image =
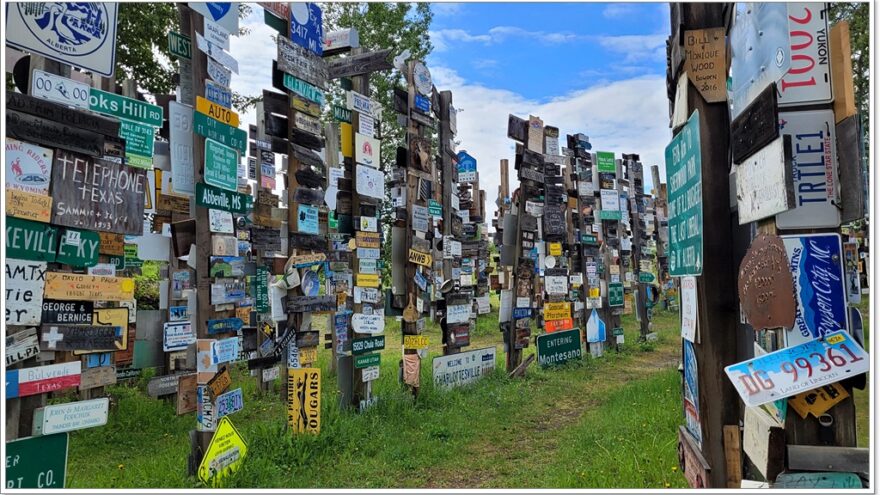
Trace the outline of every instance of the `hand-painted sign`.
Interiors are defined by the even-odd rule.
[[[164,324],[163,335],[163,352],[169,352],[179,350],[184,350],[191,344],[196,342],[196,335],[192,328],[191,322],[186,321],[178,321],[174,322],[168,322]]]
[[[772,216],[796,207],[793,183],[790,149],[790,136],[780,136],[736,166],[736,191],[738,216],[740,225]]]
[[[24,261],[7,258],[5,262],[5,274],[4,278],[5,292],[5,324],[10,325],[39,325],[41,321],[42,305],[44,290],[46,270],[47,266],[46,262]]]
[[[699,128],[700,113],[695,111],[680,132],[674,136],[672,142],[666,147],[665,154],[667,173],[668,195],[669,253],[669,264],[670,274],[674,276],[697,275],[702,274],[703,246],[702,233],[703,229],[702,208],[701,154]]]
[[[287,385],[288,425],[294,433],[309,433],[318,434],[320,430],[321,372],[320,368],[302,368],[294,369],[288,369]]]
[[[68,432],[53,435],[41,436],[34,436],[11,441],[6,444],[6,454],[7,458],[5,471],[7,483],[6,487],[12,489],[24,489],[29,488],[50,489],[64,488],[67,468],[68,450]]]
[[[228,415],[243,409],[243,395],[241,387],[219,395],[215,398],[215,407],[216,417],[220,419]]]
[[[77,325],[73,326],[61,325],[49,325],[42,327],[40,342],[41,350],[52,351],[88,351],[108,349],[121,349],[123,345],[121,327],[98,325]]]
[[[106,77],[113,77],[115,66],[118,3],[79,3],[74,5],[45,3],[26,4],[22,3],[7,9],[6,43],[31,53],[38,54],[60,62],[76,66]]]
[[[571,303],[563,301],[561,302],[547,302],[544,306],[544,320],[562,320],[571,318]]]
[[[252,203],[252,196],[230,191],[223,190],[203,183],[196,183],[196,204],[202,207],[219,209],[239,214],[247,213],[251,209]]]
[[[360,313],[354,313],[351,318],[351,323],[355,332],[375,335],[380,334],[384,331],[384,316],[376,314],[372,315],[368,315]]]
[[[432,374],[435,386],[445,388],[450,388],[475,382],[480,378],[493,372],[495,368],[496,352],[494,346],[441,357],[434,358],[432,364],[433,374]]]
[[[725,372],[746,404],[753,407],[791,396],[868,371],[870,360],[867,353],[851,338],[846,330],[824,334],[824,338],[819,338],[786,348],[743,362],[725,367]]]
[[[782,237],[788,258],[797,297],[797,309],[794,326],[786,331],[786,346],[796,345],[838,330],[848,330],[847,309],[847,298],[844,283],[843,256],[839,234],[806,234]]]
[[[27,328],[11,335],[7,335],[5,345],[5,361],[7,368],[11,365],[28,359],[37,356],[40,352],[36,328]]]
[[[740,266],[738,280],[738,291],[742,310],[749,324],[756,330],[783,327],[791,328],[795,323],[796,305],[793,280],[785,245],[778,236],[759,235],[752,242]],[[684,305],[684,291],[681,298]]]
[[[51,405],[37,409],[34,413],[34,434],[49,435],[106,425],[109,411],[109,398],[105,398]]]
[[[690,81],[708,103],[725,102],[727,98],[726,87],[726,60],[725,31],[722,27],[696,30],[688,30],[684,32],[685,46],[685,70]]]
[[[143,231],[146,178],[146,171],[107,161],[76,154],[63,150],[58,150],[52,172],[54,184],[65,184],[65,187],[55,187],[52,192],[53,204],[52,224],[133,235],[141,235]]]
[[[44,366],[10,370],[6,370],[6,398],[8,399],[46,393],[73,387],[77,387],[80,383],[81,365],[80,361],[69,362]]]
[[[53,197],[43,194],[37,194],[15,189],[6,188],[6,215],[32,221],[48,223],[51,218]]]
[[[290,37],[293,42],[313,52],[319,56],[323,55],[323,35],[322,12],[320,8],[316,3],[308,2],[294,2],[290,4]]]
[[[212,437],[198,470],[199,479],[206,484],[212,480],[219,481],[238,470],[243,462],[247,452],[247,445],[228,417],[220,418],[215,432]]]
[[[278,69],[286,73],[292,74],[318,87],[325,87],[328,76],[328,72],[324,60],[298,45],[293,43],[283,36],[279,36],[277,50]]]
[[[45,286],[45,297],[52,299],[64,300],[111,301],[128,301],[134,299],[134,280],[130,278],[97,276],[56,272],[50,272],[45,274],[46,281]]]
[[[536,338],[538,362],[541,367],[547,367],[552,365],[561,364],[567,361],[582,358],[581,338],[579,329],[575,329],[566,331],[556,332],[549,334],[540,335]]]

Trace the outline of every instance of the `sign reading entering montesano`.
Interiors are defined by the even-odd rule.
[[[52,183],[63,187],[54,187],[52,192],[53,206],[51,223],[71,227],[133,235],[141,235],[143,230],[146,178],[146,170],[131,167],[62,150],[57,150],[52,175]]]
[[[579,328],[571,330],[555,332],[550,334],[539,335],[536,339],[537,346],[538,362],[540,366],[547,367],[552,365],[561,364],[567,361],[582,358],[582,354],[580,332]]]

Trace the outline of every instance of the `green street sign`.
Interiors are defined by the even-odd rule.
[[[667,173],[668,195],[669,269],[672,276],[700,275],[702,271],[703,247],[703,230],[700,133],[699,126],[699,111],[694,111],[681,131],[675,135],[665,150],[665,158]]]
[[[355,356],[367,353],[371,351],[384,349],[385,345],[385,335],[378,335],[380,336],[375,336],[353,339],[352,342],[352,354]]]
[[[605,172],[616,173],[616,168],[615,157],[613,152],[609,152],[597,151],[597,168],[599,172]]]
[[[151,168],[154,148],[155,129],[151,126],[125,120],[120,120],[120,126],[119,137],[126,140],[125,150],[126,158],[126,163],[131,166],[142,168]]]
[[[547,367],[560,364],[571,360],[582,359],[581,336],[579,328],[570,330],[561,331],[540,335],[536,338],[538,364],[542,367]]]
[[[191,59],[192,55],[192,44],[190,38],[173,31],[168,32],[168,48],[171,54],[181,59]]]
[[[655,279],[655,275],[649,272],[640,272],[639,275],[639,282],[642,283],[652,283]]]
[[[618,210],[599,210],[599,219],[602,220],[618,220],[618,221],[622,219],[622,212]]]
[[[333,119],[347,123],[351,123],[352,111],[344,107],[336,105],[332,105]]]
[[[211,185],[235,192],[237,189],[237,182],[238,156],[235,150],[216,141],[211,139],[205,139],[205,156],[204,179],[207,184]]]
[[[203,207],[223,210],[234,213],[243,214],[248,212],[252,207],[252,196],[225,190],[202,183],[196,183],[196,205]]]
[[[124,253],[123,264],[125,268],[135,267],[139,267],[143,266],[143,260],[138,258],[138,244],[125,244],[123,249]]]
[[[436,217],[442,216],[442,205],[434,199],[429,200],[428,209],[430,215]]]
[[[205,114],[197,111],[193,113],[193,131],[202,136],[238,150],[242,154],[247,151],[247,144],[248,140],[246,131],[223,123],[211,118]]]
[[[318,87],[287,73],[284,73],[283,80],[283,86],[292,92],[304,98],[323,106],[325,103],[324,93]]]
[[[162,127],[163,121],[163,108],[145,102],[104,91],[93,88],[90,88],[89,106],[92,111],[157,127]]]
[[[118,270],[123,270],[126,268],[125,263],[125,257],[116,255],[108,255],[108,262],[113,263],[115,268]]]
[[[581,241],[582,243],[589,244],[598,244],[598,240],[597,236],[588,234],[582,234]]]
[[[380,365],[381,355],[377,353],[372,354],[367,354],[356,356],[354,358],[354,364],[355,368],[360,369]]]
[[[271,14],[268,9],[264,9],[264,23],[268,26],[272,28],[282,35],[287,36],[288,26],[288,20],[282,19]]]
[[[6,216],[6,257],[14,259],[51,262],[56,261],[58,241],[58,229],[52,225]]]
[[[264,266],[258,266],[256,269],[255,294],[255,309],[257,313],[266,313],[270,312],[268,288],[269,270]]]
[[[6,443],[6,488],[21,489],[60,489],[65,487],[68,447],[68,432],[50,435],[30,437]]]
[[[615,327],[614,329],[613,327],[612,334],[614,336],[619,336],[624,334],[623,328],[619,327]]]
[[[615,307],[624,306],[624,288],[622,283],[608,283],[608,293],[609,307]]]
[[[69,228],[62,228],[56,261],[76,267],[89,267],[94,266],[98,263],[100,240],[99,234],[95,232]]]

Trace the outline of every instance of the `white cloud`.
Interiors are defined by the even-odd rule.
[[[472,34],[462,29],[444,29],[428,31],[436,53],[448,50],[453,43],[481,43],[485,45],[500,43],[511,38],[526,38],[544,44],[558,44],[588,40],[589,36],[566,32],[555,32],[531,31],[515,26],[498,26],[491,28],[486,34]]]
[[[262,8],[255,7],[247,18],[241,20],[242,26],[251,29],[248,35],[233,37],[230,41],[230,53],[239,63],[239,74],[232,73],[231,89],[240,94],[248,96],[254,96],[261,95],[263,89],[272,89],[272,62],[277,52],[276,42],[271,37],[278,34],[278,32],[263,23],[263,15]],[[252,106],[247,112],[240,114],[240,127],[246,130],[249,124],[256,123],[256,113]]]
[[[510,192],[519,187],[513,164],[515,142],[507,137],[507,120],[510,113],[526,119],[530,114],[540,117],[546,125],[560,127],[560,145],[565,146],[565,135],[581,132],[589,136],[595,150],[639,154],[646,171],[645,176],[646,190],[651,188],[650,165],[660,165],[661,177],[665,175],[664,150],[671,136],[667,123],[668,106],[666,92],[665,77],[656,75],[598,84],[542,102],[530,99],[511,91],[468,82],[452,69],[445,67],[432,67],[431,72],[438,90],[452,90],[454,106],[458,109],[456,139],[461,141],[458,150],[465,150],[477,159],[480,178],[480,187],[486,191],[487,224],[491,225],[496,207],[495,202],[500,184],[500,159],[509,159]]]
[[[609,51],[623,56],[622,62],[630,64],[647,61],[661,61],[665,60],[666,54],[666,41],[668,36],[664,34],[656,34],[652,35],[631,35],[609,36],[600,36],[596,38],[599,44],[604,48]]]
[[[459,3],[443,2],[436,2],[431,4],[431,9],[435,16],[440,17],[454,16],[460,14],[463,8],[463,4]]]
[[[638,13],[638,4],[632,3],[611,3],[606,6],[602,13],[603,17],[611,19],[615,19],[624,18]]]

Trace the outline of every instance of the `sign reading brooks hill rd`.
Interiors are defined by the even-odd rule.
[[[685,125],[666,148],[665,155],[667,174],[668,194],[669,252],[669,267],[671,276],[698,275],[702,274],[703,240],[701,164],[701,153],[699,129],[699,112],[695,110]]]

